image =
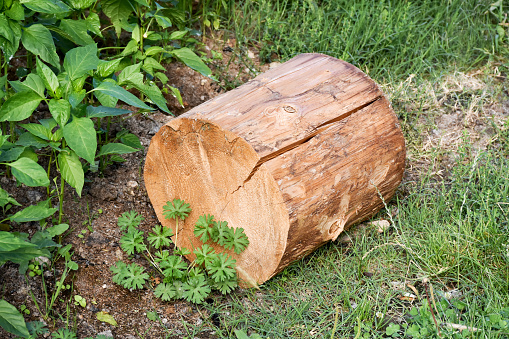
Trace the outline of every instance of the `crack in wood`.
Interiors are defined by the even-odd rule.
[[[248,182],[253,176],[262,164],[274,158],[290,151],[299,146],[304,144],[308,142],[313,138],[328,128],[329,125],[340,121],[365,108],[376,102],[378,100],[382,98],[382,95],[380,95],[362,105],[345,113],[344,113],[337,117],[327,121],[315,127],[315,131],[298,141],[284,147],[261,158],[254,167],[252,171],[240,186],[231,193],[232,194],[236,192]]]

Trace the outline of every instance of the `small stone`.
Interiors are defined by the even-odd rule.
[[[161,320],[163,324],[166,324],[168,321],[168,319],[166,318],[164,318]]]
[[[106,283],[105,285],[104,283],[102,286],[103,289],[106,289],[107,287]]]
[[[113,338],[113,335],[111,330],[106,330],[108,331],[104,331],[97,334],[99,335],[97,336],[102,335],[106,337]]]
[[[281,64],[278,62],[271,62],[269,65],[269,69],[273,69],[279,66]]]
[[[382,233],[386,231],[390,228],[390,222],[386,220],[376,220],[378,221],[373,221],[368,224],[371,225],[377,228],[377,232],[380,233]]]
[[[202,87],[203,86],[207,84],[207,80],[206,79],[202,79],[200,83],[201,83]]]
[[[27,198],[33,203],[38,202],[42,199],[43,195],[38,191],[34,190],[30,190],[26,192],[26,194]]]
[[[127,186],[133,188],[138,187],[138,183],[135,181],[132,180],[127,182]]]
[[[247,54],[250,59],[254,59],[255,58],[255,54],[250,50],[249,49]]]

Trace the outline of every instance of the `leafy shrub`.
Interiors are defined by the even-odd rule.
[[[230,293],[237,285],[236,262],[225,250],[232,250],[239,255],[250,244],[242,228],[229,227],[226,221],[215,221],[213,215],[200,216],[195,226],[194,233],[204,245],[193,250],[197,258],[189,267],[183,260],[181,256],[192,252],[185,248],[176,248],[173,255],[166,249],[171,243],[172,230],[158,225],[152,229],[153,233],[148,234],[146,243],[143,232],[137,229],[142,219],[135,211],[124,212],[118,220],[118,224],[121,229],[126,231],[120,240],[121,247],[129,256],[138,253],[143,254],[148,261],[161,275],[163,279],[154,290],[155,296],[165,301],[175,299],[183,299],[195,303],[202,303],[212,290],[217,290],[224,294]],[[140,289],[144,287],[149,277],[144,268],[135,263],[127,264],[119,260],[112,268],[114,282],[128,289]],[[190,205],[181,200],[177,199],[164,205],[164,214],[167,219],[174,219],[178,230],[178,220],[185,220],[191,211]],[[223,247],[225,251],[217,254],[212,247],[206,243],[210,241]]]

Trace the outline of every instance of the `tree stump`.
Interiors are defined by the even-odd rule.
[[[174,221],[165,220],[162,213],[166,202],[178,198],[190,203],[193,210],[185,222],[179,224],[178,245],[192,249],[202,245],[193,235],[194,224],[201,214],[210,214],[234,227],[243,227],[250,241],[247,250],[239,255],[230,253],[237,261],[237,272],[246,287],[261,284],[288,266],[330,240],[335,240],[342,231],[377,212],[392,196],[402,179],[405,160],[405,142],[396,117],[390,104],[374,81],[351,64],[322,54],[302,54],[258,76],[240,87],[206,102],[164,125],[152,140],[147,154],[144,175],[147,191],[160,222],[176,231]],[[187,259],[194,260],[193,253]]]

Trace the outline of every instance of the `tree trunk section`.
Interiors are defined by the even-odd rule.
[[[302,54],[237,88],[217,97],[168,122],[152,139],[145,163],[145,183],[149,197],[162,224],[175,229],[175,222],[164,219],[162,209],[166,202],[178,198],[190,203],[193,210],[185,222],[179,224],[178,245],[193,249],[202,245],[193,235],[194,224],[201,214],[210,214],[234,227],[243,227],[250,241],[247,250],[239,255],[230,253],[237,261],[238,274],[246,287],[261,284],[294,262],[340,234],[350,226],[374,214],[391,198],[402,179],[405,159],[405,143],[396,117],[389,103],[375,83],[357,68],[343,61],[321,54]]]

